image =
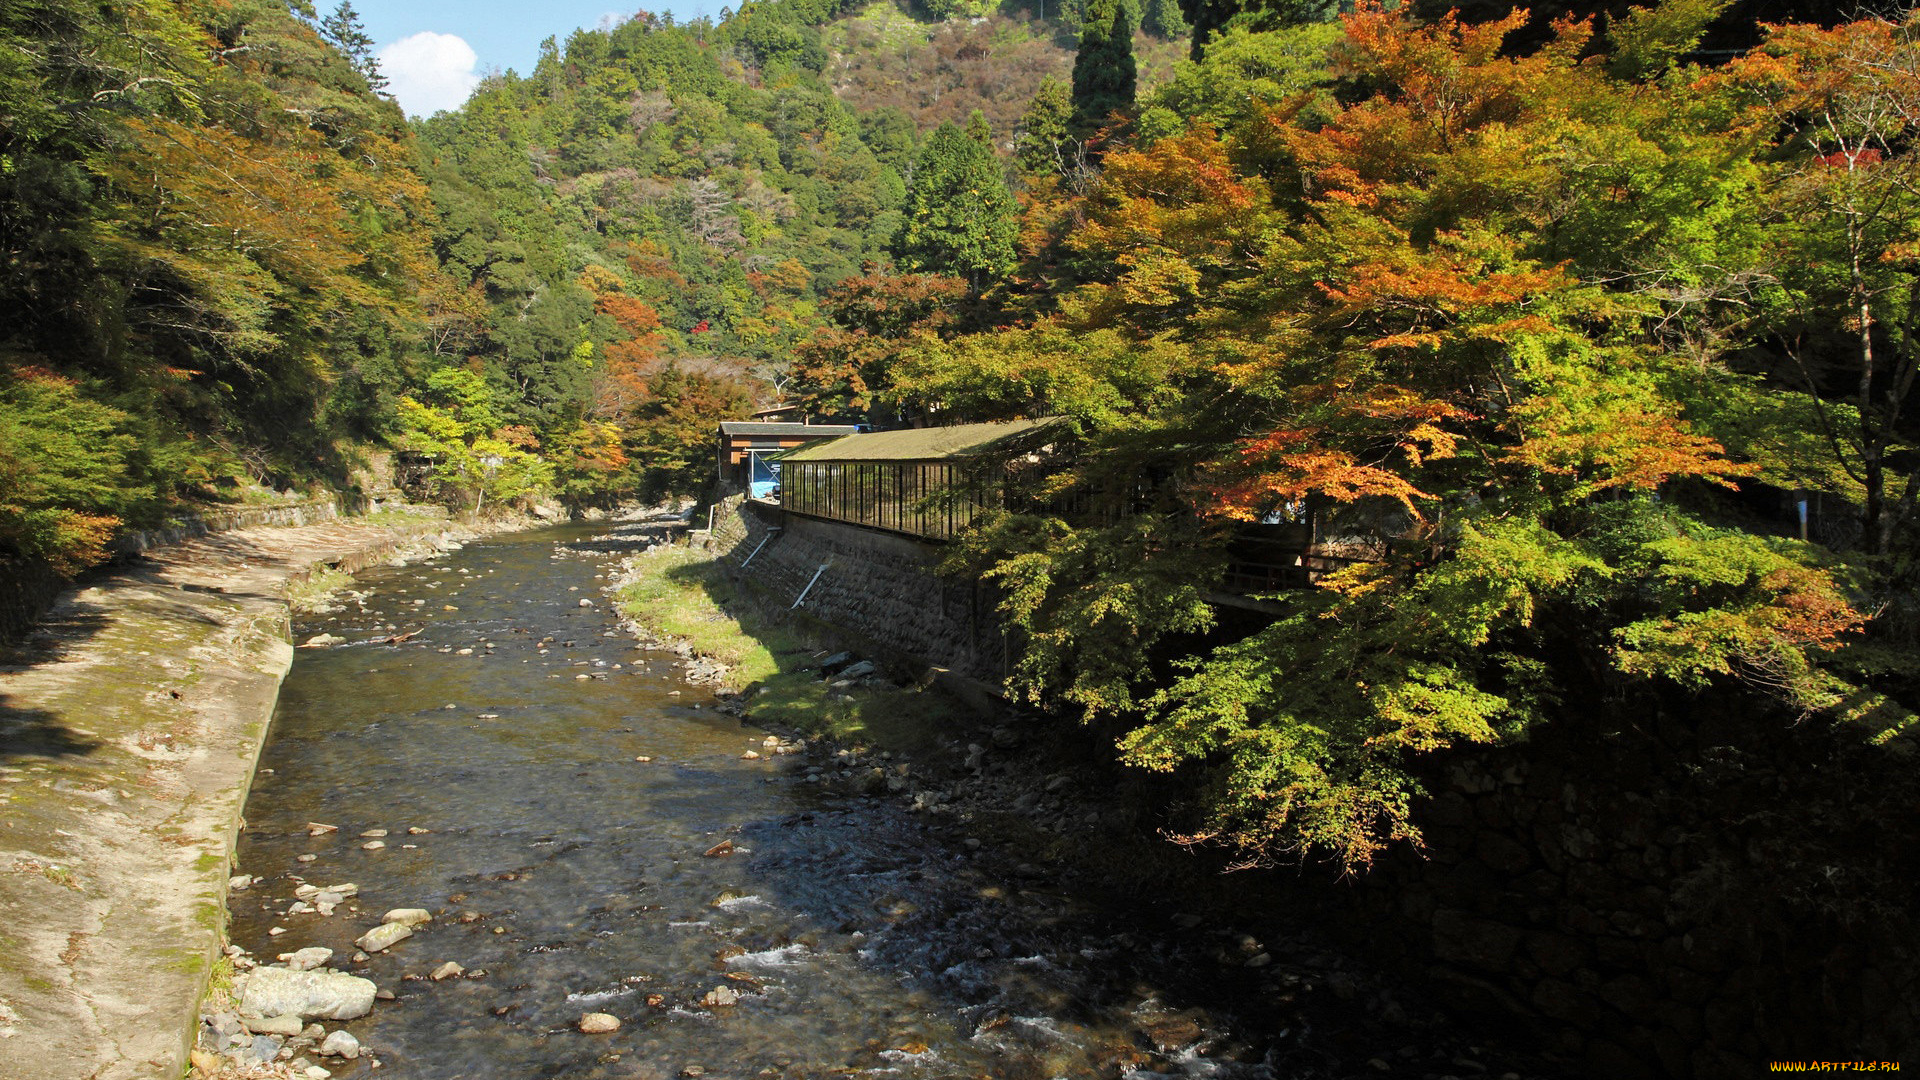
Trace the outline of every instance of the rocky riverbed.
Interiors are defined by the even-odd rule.
[[[232,904],[235,978],[201,1027],[203,1062],[233,1075],[462,1077],[871,1076],[1113,1077],[1534,1076],[1525,1059],[1465,1036],[1429,1002],[1328,950],[1312,930],[1153,834],[1160,819],[1055,723],[1015,711],[967,725],[849,744],[761,726],[727,670],[675,642],[636,642],[608,609],[617,560],[659,540],[640,531],[570,529],[487,540],[430,565],[365,574],[339,609],[303,621],[299,635],[340,640],[305,652],[288,682],[252,801]],[[887,673],[826,648],[806,657],[829,694],[868,694]],[[339,998],[281,996],[288,981],[338,990]]]

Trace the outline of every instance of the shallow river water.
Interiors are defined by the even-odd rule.
[[[262,960],[312,944],[336,949],[335,965],[372,979],[396,997],[346,1025],[383,1063],[329,1063],[336,1075],[521,1080],[538,1077],[1033,1077],[1274,1077],[1288,1030],[1236,1031],[1234,1020],[1186,1009],[1211,969],[1190,951],[1150,938],[1122,907],[1103,906],[1032,873],[1019,877],[986,869],[1006,864],[892,800],[802,781],[791,758],[742,759],[767,735],[715,709],[711,695],[679,681],[670,654],[643,651],[622,632],[599,591],[617,556],[606,526],[547,529],[490,539],[426,564],[365,573],[342,610],[303,621],[298,634],[335,633],[350,644],[298,653],[248,806],[239,868],[264,880],[232,897],[234,941]],[[397,907],[427,907],[434,920],[386,953],[352,964],[353,939]],[[330,916],[286,913],[298,884],[357,883],[359,897]],[[586,1036],[573,1027],[586,1011],[618,1015],[618,1033]],[[732,1006],[702,1003],[722,986],[741,995]],[[437,982],[426,975],[449,960],[466,972]],[[387,830],[380,850],[363,850],[370,830]],[[339,832],[309,837],[307,822],[338,825]],[[418,628],[419,635],[395,646],[378,639]],[[729,856],[702,855],[725,839],[737,846]]]

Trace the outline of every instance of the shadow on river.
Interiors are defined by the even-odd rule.
[[[232,897],[233,941],[262,960],[313,944],[335,949],[335,966],[368,977],[395,996],[347,1027],[382,1063],[326,1061],[336,1075],[442,1079],[710,1077],[1265,1077],[1438,1075],[1435,1038],[1381,1035],[1356,1004],[1321,1003],[1310,975],[1244,961],[1263,947],[1169,927],[1167,902],[1144,903],[1135,889],[1098,897],[956,821],[803,777],[804,756],[744,759],[767,735],[717,710],[710,694],[679,681],[670,655],[640,650],[608,610],[601,578],[628,546],[602,526],[546,529],[491,539],[430,563],[365,573],[337,611],[304,619],[298,635],[335,634],[347,644],[301,651],[286,685],[248,808],[239,869],[263,880]],[[353,963],[353,939],[398,907],[427,907],[434,920],[386,953]],[[288,913],[297,885],[357,884],[359,896],[329,916]],[[585,1012],[614,1013],[623,1027],[611,1035],[584,1035],[573,1027]],[[451,960],[465,972],[436,982],[428,974]],[[728,839],[733,855],[702,855]],[[310,821],[339,827],[310,837]],[[1359,1033],[1388,1043],[1353,1046]]]

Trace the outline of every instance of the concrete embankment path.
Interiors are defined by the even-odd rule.
[[[9,1080],[116,1080],[183,1076],[200,1001],[219,949],[230,863],[240,817],[282,678],[292,662],[287,584],[320,564],[356,569],[441,537],[449,524],[428,519],[399,525],[344,521],[311,526],[249,529],[208,536],[149,554],[135,566],[65,595],[28,644],[0,653],[0,1079]]]

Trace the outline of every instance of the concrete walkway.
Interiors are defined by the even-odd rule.
[[[447,523],[427,520],[395,526],[348,521],[300,527],[250,529],[208,536],[150,554],[134,567],[65,596],[29,643],[0,655],[0,1078],[11,1080],[114,1080],[184,1076],[197,1013],[220,942],[232,855],[242,810],[281,681],[291,663],[287,583],[320,563],[358,569],[440,536]]]

